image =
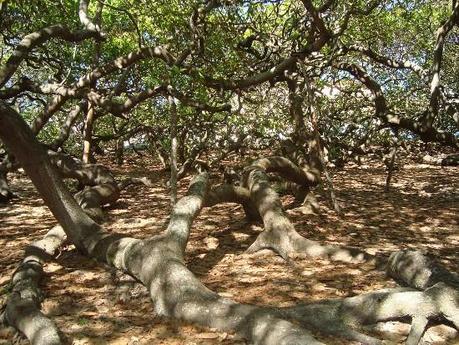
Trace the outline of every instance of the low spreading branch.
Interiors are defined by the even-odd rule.
[[[272,249],[281,256],[286,259],[295,254],[305,255],[309,257],[320,257],[343,261],[356,261],[373,260],[374,257],[358,249],[326,245],[307,239],[298,234],[293,225],[284,213],[281,202],[277,194],[270,186],[267,172],[275,172],[295,182],[307,185],[318,180],[308,178],[308,175],[301,169],[286,159],[281,157],[273,157],[257,160],[245,169],[243,177],[243,186],[250,191],[250,197],[261,217],[265,228],[259,235],[253,244],[246,250],[251,253],[264,249]]]
[[[27,35],[23,38],[6,62],[0,69],[0,88],[4,86],[15,72],[23,60],[26,59],[31,51],[38,46],[53,38],[58,38],[70,42],[78,42],[90,38],[100,39],[100,36],[98,32],[90,30],[82,30],[73,32],[63,25],[53,25]]]

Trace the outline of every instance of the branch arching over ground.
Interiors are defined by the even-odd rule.
[[[316,177],[312,179],[306,172],[285,158],[279,157],[271,157],[257,160],[244,170],[243,184],[250,192],[250,197],[263,220],[264,226],[264,230],[257,238],[253,244],[249,247],[248,252],[254,252],[266,248],[272,249],[287,260],[293,254],[301,254],[312,257],[323,257],[345,261],[361,261],[374,259],[374,257],[358,249],[333,246],[324,246],[319,243],[305,238],[296,232],[293,225],[284,213],[281,202],[278,195],[270,186],[267,172],[276,172],[294,182],[304,185],[309,186],[318,182],[317,175],[311,175]]]

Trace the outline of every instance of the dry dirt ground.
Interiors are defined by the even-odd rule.
[[[366,248],[370,252],[388,252],[402,248],[422,249],[432,254],[450,269],[457,272],[459,265],[459,169],[419,165],[406,165],[394,175],[391,193],[384,193],[385,172],[382,166],[362,167],[348,167],[343,171],[334,173],[335,188],[345,214],[340,218],[331,210],[327,190],[318,190],[317,195],[320,206],[320,214],[305,214],[296,209],[286,211],[302,236],[328,243],[342,244]],[[277,256],[265,252],[257,255],[247,255],[243,253],[262,229],[261,224],[251,224],[245,221],[242,208],[232,203],[203,210],[193,226],[187,253],[187,261],[190,268],[210,288],[239,302],[283,306],[326,298],[344,297],[396,285],[381,273],[365,265],[332,263],[328,261],[299,258],[288,264]],[[232,335],[155,317],[146,289],[128,278],[78,254],[71,246],[63,249],[57,260],[46,266],[47,279],[42,283],[46,296],[43,309],[61,328],[66,344],[246,344],[242,340]],[[165,175],[147,159],[122,168],[112,167],[116,176],[147,176],[155,182],[154,187],[132,186],[126,189],[116,205],[107,210],[105,229],[140,238],[145,238],[160,233],[165,227],[170,209],[167,189],[164,187]],[[10,278],[27,244],[42,237],[56,222],[25,175],[13,174],[12,187],[19,197],[0,209],[0,303],[4,301]],[[458,336],[452,328],[437,326],[430,329],[424,337],[424,344],[459,344]],[[10,328],[0,328],[0,344],[26,343]],[[391,324],[401,335],[392,339],[396,345],[405,336],[408,328],[403,324]],[[317,335],[329,344],[351,344],[353,343]],[[180,184],[182,194],[186,189],[189,179],[184,179]],[[287,205],[292,199],[284,196],[283,201]],[[386,325],[379,330],[384,332]]]

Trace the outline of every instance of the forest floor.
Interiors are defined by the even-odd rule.
[[[308,238],[332,244],[341,244],[363,248],[370,252],[389,252],[403,248],[422,249],[433,255],[450,269],[457,272],[459,265],[459,168],[413,164],[404,166],[394,174],[391,192],[383,193],[386,173],[382,165],[351,167],[333,174],[336,192],[345,214],[339,218],[331,208],[327,190],[319,189],[316,194],[321,208],[317,214],[306,214],[299,209],[290,209],[286,211],[299,233]],[[381,272],[368,265],[339,263],[316,259],[296,258],[289,264],[267,250],[251,256],[243,253],[262,229],[261,225],[246,222],[240,205],[226,204],[203,210],[193,225],[186,258],[189,267],[210,289],[239,302],[277,306],[286,306],[308,301],[349,296],[396,285]],[[155,317],[152,304],[145,288],[130,279],[78,254],[72,247],[67,247],[60,254],[57,260],[46,265],[47,277],[43,283],[46,298],[42,309],[56,322],[68,344],[246,344],[242,340],[232,335]],[[105,229],[143,239],[160,233],[166,226],[170,209],[168,191],[164,184],[167,177],[161,170],[146,158],[130,162],[121,168],[111,166],[117,178],[129,176],[148,176],[154,183],[153,187],[131,186],[124,190],[117,204],[107,210]],[[10,278],[22,255],[24,247],[32,241],[40,239],[56,222],[38,195],[30,181],[21,173],[10,175],[13,190],[18,196],[10,204],[0,207],[0,304],[4,301]],[[459,344],[457,332],[445,326],[437,326],[430,329],[424,337],[425,344]],[[0,344],[26,343],[9,328],[0,328]],[[353,344],[349,342],[317,335],[329,344]],[[180,193],[185,193],[189,181],[189,177],[180,182]],[[396,324],[395,328],[402,334],[409,329],[405,324]],[[283,203],[288,206],[292,201],[292,197],[284,196]],[[394,337],[394,344],[405,336]],[[440,340],[446,337],[454,337],[445,342]]]

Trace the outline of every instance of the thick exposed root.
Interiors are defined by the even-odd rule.
[[[447,320],[459,330],[459,304],[458,277],[434,261],[417,251],[400,251],[392,254],[387,265],[387,271],[389,275],[410,288],[389,289],[347,298],[320,302],[284,309],[285,314],[299,322],[305,323],[309,328],[326,333],[334,333],[343,337],[369,344],[381,344],[379,340],[369,338],[365,340],[367,336],[355,331],[350,327],[357,327],[384,321],[407,318],[411,318],[411,329],[406,341],[407,345],[418,345],[430,320]]]
[[[392,253],[387,264],[387,274],[399,283],[421,290],[424,290],[440,282],[450,285],[459,289],[459,276],[450,272],[440,264],[434,260],[428,257],[419,251],[402,250],[397,252]]]
[[[66,238],[65,233],[60,226],[56,226],[47,233],[42,240],[40,240],[27,247],[25,253],[25,258],[15,272],[12,278],[12,290],[6,302],[3,319],[11,326],[22,332],[30,341],[34,345],[56,345],[61,344],[58,328],[55,324],[40,311],[40,307],[43,297],[39,284],[43,276],[43,264],[53,257]]]
[[[146,177],[139,178],[133,177],[129,177],[131,178],[127,178],[118,183],[118,187],[120,191],[121,191],[128,187],[129,186],[133,185],[137,185],[141,184],[146,186],[148,187],[152,187],[153,185],[152,181]]]
[[[163,258],[157,257],[158,264],[164,265],[164,269],[152,280],[150,292],[157,312],[163,315],[180,319],[218,329],[237,333],[248,340],[252,344],[276,345],[281,344],[321,344],[304,328],[286,320],[276,311],[261,307],[240,304],[219,296],[206,288],[182,263],[178,264],[173,256]]]
[[[442,159],[441,164],[443,166],[459,166],[459,154],[452,154]]]
[[[327,245],[323,245],[315,241],[310,240],[303,237],[297,233],[293,225],[284,213],[281,202],[276,192],[271,188],[266,171],[277,171],[276,168],[280,166],[280,162],[285,163],[282,166],[282,175],[292,177],[297,173],[301,175],[301,169],[297,168],[293,170],[289,170],[294,164],[284,158],[281,160],[276,156],[273,160],[269,159],[258,160],[246,169],[243,178],[243,184],[250,192],[250,197],[263,220],[265,229],[257,238],[253,244],[248,248],[248,252],[251,253],[267,248],[272,249],[287,260],[292,255],[304,255],[312,257],[321,257],[333,260],[346,261],[366,261],[374,259],[374,257],[358,249]],[[274,165],[268,165],[272,161]]]
[[[0,203],[9,201],[11,199],[15,196],[11,191],[7,181],[7,173],[0,170]]]
[[[6,323],[22,332],[34,345],[62,344],[58,330],[55,324],[40,311],[40,306],[44,296],[38,286],[43,275],[43,264],[57,252],[67,238],[61,226],[56,226],[47,233],[43,239],[32,244],[26,250],[26,257],[13,275],[12,282],[12,291],[7,300],[3,317]],[[102,219],[102,213],[101,206],[107,203],[115,201],[119,194],[119,189],[115,181],[106,169],[92,166],[86,167],[73,164],[74,160],[69,156],[58,154],[68,163],[56,162],[62,169],[64,176],[78,178],[80,182],[86,183],[90,186],[85,188],[74,196],[85,212],[95,219]]]
[[[444,317],[451,314],[451,310],[445,310],[439,302],[445,297],[437,284],[425,291],[417,291],[411,288],[390,289],[348,298],[322,301],[290,308],[269,308],[240,304],[224,298],[207,289],[183,264],[183,256],[192,220],[202,206],[215,204],[219,201],[228,202],[228,198],[217,199],[212,193],[205,199],[206,189],[204,177],[200,177],[191,185],[189,195],[180,200],[174,209],[166,234],[147,241],[134,243],[122,254],[127,270],[133,274],[149,288],[156,312],[161,315],[177,318],[222,330],[234,331],[255,344],[315,344],[320,343],[313,338],[307,329],[315,330],[368,344],[382,344],[381,340],[357,331],[356,327],[388,320],[411,318],[412,327],[408,340],[409,345],[417,344],[423,333],[429,319]]]
[[[353,340],[362,341],[360,333],[351,330],[354,328],[383,321],[411,318],[411,329],[406,344],[413,345],[418,344],[430,319],[441,318],[445,317],[440,301],[445,297],[437,285],[424,291],[419,291],[409,288],[400,288],[383,290],[348,298],[318,302],[284,309],[284,314],[299,322],[304,323],[310,328],[326,333],[333,333]],[[379,344],[378,340],[369,340],[362,343]],[[456,304],[456,316],[459,311]]]
[[[309,328],[329,334],[333,334],[367,344],[381,344],[380,340],[356,331],[353,327],[396,319],[411,318],[411,328],[407,341],[408,345],[418,344],[430,320],[437,319],[447,320],[459,329],[459,278],[419,252],[401,251],[392,254],[387,265],[387,271],[390,276],[406,285],[424,291],[407,290],[385,291],[334,301],[326,301],[290,309],[286,312],[297,321],[307,324]],[[298,253],[313,257],[325,257],[333,260],[348,261],[364,261],[373,260],[380,265],[376,258],[358,249],[323,245],[305,238],[298,234],[282,210],[282,205],[276,192],[270,187],[265,165],[261,168],[257,163],[246,169],[243,181],[250,191],[251,200],[256,205],[266,227],[247,251],[252,252],[266,248],[273,249],[287,260],[293,254]]]
[[[280,177],[276,175],[269,175],[270,181],[273,188],[275,190],[281,195],[291,195],[295,197],[294,205],[297,207],[305,203],[306,196],[311,192],[309,185],[300,185],[294,182],[284,180]]]
[[[274,172],[278,174],[287,180],[291,181],[301,186],[314,186],[320,183],[320,173],[318,170],[308,167],[300,168],[289,160],[281,156],[273,156],[259,159],[253,162],[247,169],[249,170],[253,167],[259,168],[263,170],[267,173]]]
[[[425,297],[416,316],[416,321],[417,327],[411,326],[416,329],[409,334],[415,339],[419,337],[419,333],[423,333],[428,320],[434,317],[442,317],[453,323],[459,331],[459,275],[450,272],[436,261],[426,256],[419,251],[402,250],[394,253],[390,256],[387,267],[387,274],[400,283],[421,290]],[[412,344],[416,344],[413,339]]]
[[[76,179],[84,188],[79,192],[75,194],[75,198],[79,204],[91,218],[99,221],[103,219],[103,213],[101,207],[107,204],[114,204],[118,199],[121,191],[120,187],[108,169],[100,165],[94,164],[85,164],[71,156],[63,153],[58,153],[49,150],[48,153],[52,163],[58,168],[59,172],[63,178],[69,178]]]
[[[208,187],[207,174],[202,174],[192,182],[187,195],[178,201],[174,208],[169,225],[164,235],[157,236],[145,241],[125,238],[111,242],[107,239],[101,241],[109,241],[109,246],[102,245],[98,248],[105,248],[108,255],[104,255],[112,265],[126,271],[137,278],[150,290],[150,294],[155,306],[156,313],[163,316],[172,317],[221,330],[236,332],[254,344],[276,345],[281,344],[321,344],[305,329],[282,318],[279,312],[268,308],[240,304],[222,297],[205,287],[184,264],[183,257],[192,222],[200,210],[204,206]],[[220,193],[215,193],[214,197]],[[212,202],[216,202],[215,197]]]
[[[212,188],[209,192],[205,202],[205,207],[211,207],[217,204],[226,202],[233,203],[237,203],[242,205],[244,209],[247,219],[252,220],[259,220],[261,219],[258,211],[251,201],[250,196],[250,192],[245,188],[228,184],[224,184],[217,187]]]
[[[427,154],[427,155],[423,156],[422,159],[422,163],[429,164],[429,165],[446,166],[459,166],[459,154],[452,154],[445,157],[442,156],[436,157],[431,156]]]

